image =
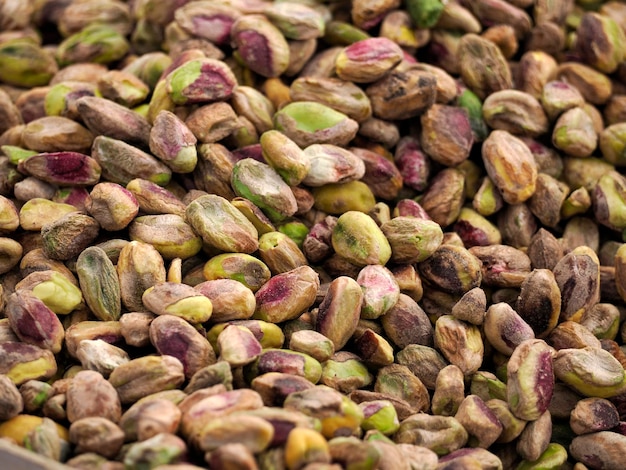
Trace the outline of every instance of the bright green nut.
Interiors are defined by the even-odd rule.
[[[45,50],[38,45],[29,40],[23,39],[15,39],[4,42],[0,45],[0,82],[21,87],[26,87],[28,88],[47,85],[58,68],[54,58]]]
[[[1,145],[0,149],[9,159],[10,163],[14,165],[18,165],[20,161],[21,161],[31,156],[37,155],[39,152],[34,151],[22,148],[17,146],[7,145]]]
[[[336,357],[323,362],[322,375],[320,380],[323,384],[346,393],[368,386],[374,379],[367,367],[357,356],[353,357],[343,358]]]
[[[411,17],[419,29],[427,29],[433,27],[437,22],[444,8],[444,3],[440,0],[409,0],[407,3],[407,8]]]
[[[561,445],[556,443],[550,443],[547,448],[536,461],[522,461],[516,468],[516,470],[556,470],[561,468],[566,462],[568,458],[567,450]]]
[[[75,63],[84,62],[91,62],[105,64],[113,62],[122,58],[128,53],[130,46],[126,38],[114,29],[105,25],[97,24],[93,24],[85,28],[79,32],[65,39],[59,46],[56,52],[56,56],[59,63],[63,66]]]
[[[370,187],[361,181],[352,181],[347,183],[328,184],[321,187],[313,188],[313,193],[315,201],[315,208],[331,214],[342,214],[348,211],[359,211],[367,213],[374,208],[376,201],[374,196]]]
[[[193,323],[202,323],[206,321],[210,318],[212,311],[212,305],[209,299],[203,296],[197,296],[179,300],[165,309],[166,313],[181,317]]]
[[[284,223],[283,223],[277,227],[278,231],[286,235],[295,242],[297,246],[301,248],[305,238],[309,232],[308,227],[303,223],[299,221],[289,221]]]
[[[482,107],[482,102],[475,93],[468,89],[461,91],[456,100],[458,106],[465,109],[467,111],[473,133],[476,141],[482,142],[489,134],[489,130],[483,118]]]
[[[361,425],[362,428],[367,431],[374,429],[379,431],[385,435],[392,435],[397,431],[400,425],[397,413],[392,403],[386,400],[376,400],[374,401],[364,402],[359,405],[364,414],[364,419]]]
[[[373,219],[368,215],[358,211],[349,211],[340,216],[332,233],[331,241],[336,253],[358,266],[364,266],[372,264],[385,265],[390,258],[392,253],[391,247],[386,237]]]
[[[35,286],[32,291],[34,295],[44,302],[45,305],[57,314],[68,314],[81,304],[83,299],[81,290],[69,281],[66,276],[56,272],[51,274],[49,280],[40,283]]]

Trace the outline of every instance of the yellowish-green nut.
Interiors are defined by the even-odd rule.
[[[0,273],[4,274],[14,268],[20,261],[22,259],[23,249],[22,245],[13,239],[6,237],[0,237]]]
[[[206,322],[211,317],[212,311],[212,304],[209,298],[197,292],[193,287],[180,283],[162,282],[154,285],[145,290],[142,296],[143,305],[157,315],[174,315],[184,319],[193,324]]]
[[[6,375],[18,386],[30,380],[46,380],[52,378],[57,371],[57,365],[55,357],[52,351],[22,342],[7,342],[5,343],[0,343],[0,354],[2,354],[3,360],[0,369],[0,373]]]
[[[584,62],[604,73],[609,74],[615,71],[623,59],[626,52],[626,37],[624,32],[620,25],[610,16],[590,11],[583,14],[579,25],[576,30],[576,49]]]
[[[292,140],[282,133],[276,130],[268,130],[261,135],[260,140],[261,147],[264,158],[268,163],[283,179],[289,186],[296,186],[302,181],[309,171],[310,167],[310,161],[305,155],[302,149]]]
[[[274,428],[271,423],[266,420],[256,416],[244,414],[246,412],[240,412],[226,415],[209,420],[200,430],[198,436],[199,446],[204,452],[215,450],[222,446],[234,443],[242,443],[251,453],[259,453],[265,450],[270,444],[274,436]]]
[[[100,24],[93,24],[70,36],[60,43],[55,55],[61,65],[67,65],[82,62],[90,62],[106,64],[113,62],[120,59],[125,56],[129,49],[129,44],[125,37],[114,29],[108,26]]]
[[[396,263],[404,263],[408,264],[417,263],[423,261],[433,254],[443,241],[443,232],[439,224],[430,220],[420,219],[415,217],[403,216],[399,216],[391,219],[380,227],[391,247],[391,260]]]
[[[129,226],[129,235],[131,240],[135,240],[150,244],[155,247],[166,260],[177,258],[186,259],[195,255],[202,249],[202,240],[183,219],[180,215],[170,214],[163,214],[159,215],[151,215],[136,217]]]
[[[20,414],[0,424],[0,437],[10,439],[14,441],[20,446],[24,446],[26,438],[30,432],[42,424],[45,418],[44,418],[30,414]],[[69,438],[68,429],[59,424],[55,425],[59,436],[66,441],[69,442]]]
[[[149,143],[151,152],[169,167],[173,171],[179,173],[188,173],[194,170],[197,162],[196,138],[183,121],[170,111],[164,109],[157,114],[154,120],[150,133]]]
[[[370,212],[374,207],[376,203],[375,197],[368,185],[360,181],[352,181],[347,183],[328,184],[321,187],[313,188],[313,193],[315,200],[314,205],[316,209],[321,210],[330,214],[335,214],[339,215],[349,211],[358,211],[366,213]]]
[[[584,396],[606,398],[614,397],[624,392],[626,388],[626,376],[624,369],[611,353],[602,349],[586,347],[581,349],[560,349],[554,358],[554,370],[556,377],[564,382]]]
[[[23,39],[16,39],[3,42],[0,46],[0,81],[16,86],[25,87],[34,87],[47,85],[52,77],[58,70],[56,62],[49,52],[38,45],[29,40]]]
[[[285,464],[289,470],[298,470],[304,467],[305,465],[314,463],[329,464],[331,460],[330,451],[326,438],[316,430],[298,427],[292,430],[289,434],[285,446]]]
[[[372,264],[385,265],[392,255],[392,250],[388,240],[373,219],[367,214],[357,211],[348,211],[339,217],[332,233],[331,242],[336,253],[358,266],[364,266]]]
[[[48,116],[56,115],[66,117],[72,119],[76,119],[80,117],[76,105],[76,100],[83,96],[98,96],[100,95],[95,84],[86,82],[70,81],[66,81],[53,85],[46,94],[44,102],[44,108]]]
[[[147,311],[142,301],[142,297],[146,289],[158,283],[165,281],[166,275],[163,258],[153,246],[139,241],[131,241],[121,249],[116,267],[119,280],[121,299],[124,306],[131,312],[136,312]]]
[[[606,127],[600,134],[599,139],[599,146],[605,160],[615,165],[622,166],[626,165],[626,123],[619,122]]]
[[[46,277],[32,287],[31,292],[38,298],[49,308],[56,314],[68,314],[82,303],[83,297],[80,289],[62,274],[54,271],[49,271]]]
[[[287,104],[274,115],[274,123],[275,129],[282,132],[298,145],[303,148],[316,143],[328,143],[340,146],[346,146],[355,136],[358,129],[358,123],[345,115],[323,104],[311,101],[300,101]]]
[[[546,449],[536,461],[522,461],[517,468],[519,470],[557,470],[567,463],[568,456],[568,452],[563,446],[557,443],[550,443]]]
[[[367,386],[373,382],[374,378],[363,361],[355,354],[344,351],[339,351],[323,363],[322,374],[320,379],[320,383],[346,394],[350,393]]]
[[[170,72],[166,78],[166,90],[173,102],[180,105],[216,101],[224,101],[230,97],[237,82],[234,75],[225,63],[217,59],[201,58],[188,61]]]
[[[225,253],[213,257],[206,263],[203,269],[203,273],[206,280],[225,279],[231,279],[240,282],[254,292],[258,291],[271,277],[271,271],[261,260],[251,255],[243,253]]]
[[[361,425],[362,428],[367,431],[372,429],[376,429],[386,435],[393,435],[398,429],[400,424],[398,418],[396,410],[392,403],[387,400],[372,400],[374,401],[364,402],[358,405],[362,410],[364,415],[364,419]]]

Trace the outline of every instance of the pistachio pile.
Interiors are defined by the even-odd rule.
[[[626,449],[626,177],[626,2],[593,0],[0,0],[0,437],[4,447],[16,445],[73,468],[189,470],[200,468],[262,470],[620,469]]]

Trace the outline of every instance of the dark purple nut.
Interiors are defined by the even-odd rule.
[[[103,135],[132,144],[140,144],[146,147],[149,143],[150,129],[150,124],[144,117],[132,110],[110,100],[93,96],[84,96],[76,101],[77,110],[82,120],[90,131],[95,135]]]
[[[378,153],[363,148],[351,147],[352,153],[362,160],[366,171],[360,180],[371,188],[374,195],[378,198],[386,200],[392,200],[396,198],[402,188],[402,176],[395,164],[384,156]]]
[[[255,293],[256,307],[254,318],[273,323],[278,323],[297,318],[314,303],[320,285],[319,276],[310,266],[301,266],[285,273],[274,276]]]
[[[575,62],[564,62],[558,65],[555,78],[569,83],[578,89],[586,101],[592,104],[599,105],[606,103],[612,94],[612,84],[609,78],[602,73],[584,64]]]
[[[417,116],[423,112],[436,101],[437,92],[436,85],[437,80],[434,74],[410,67],[405,70],[393,70],[379,80],[368,86],[365,91],[370,99],[374,116],[386,120],[392,121],[406,119]]]
[[[250,379],[250,383],[256,377],[263,374],[271,372],[277,372],[288,373],[303,377],[314,384],[318,382],[322,374],[322,367],[320,363],[312,357],[307,354],[284,349],[264,348],[256,359],[245,367],[244,371],[244,375]]]
[[[153,246],[139,241],[131,241],[121,249],[117,265],[116,266],[120,284],[120,289],[122,304],[130,311],[140,312],[149,310],[144,305],[142,298],[145,291],[149,288],[161,282],[165,282],[166,275],[163,258]]]
[[[494,130],[482,144],[482,159],[489,176],[502,195],[505,201],[510,204],[517,204],[523,202],[532,196],[535,190],[537,175],[537,164],[532,154],[523,141],[504,130]]]
[[[417,191],[422,191],[427,187],[430,171],[430,159],[422,149],[420,145],[419,140],[411,136],[403,136],[396,146],[394,157],[395,163],[403,178],[403,184]]]
[[[505,400],[495,399],[491,399],[485,402],[486,406],[491,410],[502,425],[502,431],[496,442],[499,443],[508,443],[516,440],[526,427],[527,421],[518,418],[514,416]]]
[[[521,285],[521,291],[516,303],[515,308],[520,317],[530,326],[538,338],[545,338],[554,328],[557,324],[561,310],[561,293],[553,273],[548,269],[542,269],[536,268],[531,271]]]
[[[425,447],[433,451],[440,456],[448,454],[461,448],[467,443],[469,437],[467,432],[458,420],[453,417],[439,416],[430,415],[423,413],[419,413],[409,417],[402,422],[398,431],[394,436],[394,442],[402,444],[407,443]]]
[[[21,341],[50,351],[55,354],[60,352],[64,342],[65,332],[62,324],[56,314],[30,290],[21,289],[9,296],[7,302],[4,313],[8,319],[12,329]]]
[[[100,135],[94,139],[90,155],[102,166],[102,176],[109,181],[125,186],[132,180],[136,178],[142,178],[163,186],[169,183],[171,178],[171,169],[151,155],[123,141]]]
[[[380,318],[386,335],[394,344],[400,348],[404,348],[412,344],[418,344],[431,347],[433,339],[433,327],[427,315],[417,302],[407,295],[400,294],[396,303]]]
[[[539,101],[530,94],[522,91],[514,90],[502,90],[490,94],[485,100],[483,104],[483,116],[485,121],[491,128],[503,130],[507,131],[515,135],[531,137],[537,137],[547,133],[549,126],[548,119]]]
[[[229,201],[222,197],[214,194],[208,194],[200,197],[188,204],[186,211],[187,221],[198,235],[200,235],[205,243],[222,251],[234,253],[252,253],[258,249],[258,232],[252,223],[235,207]]]
[[[340,276],[331,282],[328,291],[319,307],[316,324],[316,329],[333,342],[336,351],[342,349],[354,333],[356,329],[360,316],[364,295],[358,283],[353,279],[346,276]]]
[[[284,372],[268,372],[253,379],[251,383],[251,388],[261,396],[266,407],[281,406],[286,398],[292,393],[308,389],[314,387],[313,383],[304,377]]]
[[[619,469],[623,464],[623,453],[626,449],[626,436],[616,432],[608,431],[601,431],[596,433],[592,433],[574,438],[569,447],[569,452],[578,462],[591,468],[596,468]]]
[[[539,418],[548,408],[553,392],[555,379],[553,369],[553,358],[556,352],[541,339],[530,339],[523,342],[515,349],[508,362],[507,369],[507,401],[513,413],[517,418],[531,421]]]
[[[485,285],[497,287],[519,287],[527,277],[531,271],[530,260],[524,252],[511,246],[505,245],[491,245],[487,246],[476,246],[469,249],[470,253],[477,258],[482,265],[482,281]]]
[[[479,328],[475,325],[469,324],[456,319],[451,315],[443,315],[436,320],[434,334],[434,340],[435,346],[449,362],[458,366],[463,372],[465,376],[469,376],[476,372],[482,364],[484,355],[484,345]]]
[[[342,183],[362,179],[365,173],[365,165],[362,159],[359,158],[351,151],[332,144],[314,144],[304,148],[304,156],[309,162],[309,170],[302,180],[303,184],[312,187],[322,186],[331,183]]]
[[[124,338],[122,335],[120,322],[116,321],[101,321],[103,320],[94,321],[88,320],[75,323],[68,327],[65,332],[65,346],[68,352],[71,357],[77,358],[77,352],[78,346],[81,341],[86,339],[91,340],[101,339],[111,344],[117,344],[123,342]]]
[[[522,342],[529,339],[534,339],[535,335],[529,324],[509,305],[503,302],[493,304],[488,308],[484,319],[483,328],[485,336],[489,343],[498,351],[508,356],[510,356],[518,345]]]
[[[145,396],[161,391],[174,389],[181,385],[185,379],[183,364],[173,356],[145,356],[134,359],[127,363],[119,366],[114,370],[109,378],[109,382],[116,389],[122,403],[127,404],[132,403]]]
[[[182,413],[176,403],[182,399],[182,397],[173,401],[159,393],[155,393],[140,400],[131,406],[122,416],[118,425],[123,429],[126,441],[143,441],[149,439],[158,434],[163,433],[176,433],[180,424]]]
[[[407,366],[415,376],[419,378],[430,391],[436,389],[436,380],[441,370],[449,364],[437,350],[431,347],[415,344],[410,344],[397,353],[397,362],[402,365]]]
[[[265,77],[277,77],[287,70],[290,58],[288,43],[280,30],[269,21],[264,15],[246,15],[237,19],[231,27],[231,42],[236,50],[238,55],[249,69]]]
[[[549,411],[546,411],[536,420],[528,422],[520,435],[516,445],[516,449],[519,455],[526,460],[531,461],[537,460],[547,448],[550,442],[552,435],[552,417]]]
[[[234,320],[248,320],[253,314],[256,307],[256,300],[252,291],[242,283],[233,279],[217,279],[206,281],[194,286],[195,289],[210,299],[212,304],[213,311],[211,317],[212,322],[222,322]]]
[[[451,364],[441,369],[437,377],[431,402],[431,410],[434,415],[449,416],[454,416],[465,397],[465,388],[463,371],[455,365]]]
[[[162,110],[157,115],[150,130],[149,143],[150,151],[173,171],[179,173],[188,173],[194,170],[197,163],[196,137],[183,121],[173,113],[167,110]]]
[[[468,395],[460,404],[458,409],[454,417],[457,419],[469,434],[469,442],[477,447],[486,448],[490,447],[498,438],[503,430],[503,425],[495,414],[485,403],[481,398],[475,395]]]
[[[116,424],[121,416],[121,402],[116,390],[100,373],[93,371],[80,371],[71,379],[66,393],[67,401],[67,419],[71,423],[84,418],[95,417],[99,417],[108,419]]]
[[[569,422],[572,430],[578,435],[587,434],[602,431],[609,431],[616,427],[619,423],[619,414],[615,405],[607,399],[592,397],[580,400],[572,411]]]
[[[109,419],[101,417],[86,417],[77,420],[72,423],[69,429],[69,436],[70,442],[76,446],[75,450],[77,454],[83,454],[89,452],[93,452],[108,458],[114,458],[120,450],[124,442],[124,433],[119,426]]]
[[[579,247],[567,254],[558,262],[553,271],[555,278],[561,293],[561,306],[560,321],[567,320],[578,321],[584,312],[599,301],[600,276],[599,269],[599,261],[596,254],[585,247]]]
[[[149,332],[151,343],[160,354],[176,357],[183,365],[185,377],[190,378],[199,370],[216,362],[215,352],[204,335],[185,320],[174,315],[160,315],[150,323]]]
[[[74,185],[81,186],[93,185],[99,181],[101,173],[101,168],[98,162],[89,156],[80,153],[68,151],[58,151],[60,152],[43,153],[29,157],[19,162],[18,167],[19,171],[35,177],[41,180],[55,185],[74,186]]]
[[[464,109],[459,107],[436,104],[427,109],[425,113],[421,115],[421,144],[423,149],[432,160],[447,166],[455,166],[467,159],[473,143],[473,136],[468,115]]]
[[[464,247],[447,244],[441,244],[430,257],[418,264],[418,270],[422,281],[434,287],[443,292],[455,295],[461,295],[470,290],[479,286],[483,278],[481,260]]]
[[[466,34],[461,39],[458,46],[458,58],[461,76],[464,82],[479,98],[484,99],[492,93],[502,90],[512,88],[512,80],[510,68],[502,53],[496,44],[475,34]]]
[[[233,24],[241,15],[240,9],[224,4],[215,3],[207,1],[186,4],[176,9],[174,13],[174,19],[179,26],[190,34],[207,40],[219,46],[228,44],[230,40],[230,32]]]
[[[579,323],[571,320],[566,320],[559,323],[550,333],[547,338],[548,343],[557,350],[569,348],[584,348],[586,347],[601,348],[601,342],[588,329]]]
[[[230,98],[237,83],[235,76],[229,67],[220,60],[208,58],[198,58],[187,61],[170,72],[165,78],[165,91],[174,104],[179,105],[218,101],[224,101]]]
[[[431,219],[442,227],[446,227],[455,222],[459,215],[465,200],[465,177],[462,171],[457,168],[445,168],[432,177],[419,203]]]
[[[485,291],[481,287],[476,287],[467,292],[455,303],[450,312],[457,319],[468,322],[472,324],[479,325],[483,324],[485,315],[487,308],[487,303]]]
[[[372,83],[382,78],[396,66],[400,63],[403,57],[403,52],[399,45],[387,38],[383,37],[373,37],[359,41],[348,46],[339,53],[335,60],[335,69],[338,76],[344,80],[356,83]]]

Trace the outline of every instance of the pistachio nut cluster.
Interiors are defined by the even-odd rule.
[[[54,464],[87,469],[397,470],[494,469],[621,469],[626,445],[626,2],[597,0],[0,0],[0,456],[22,447]]]

